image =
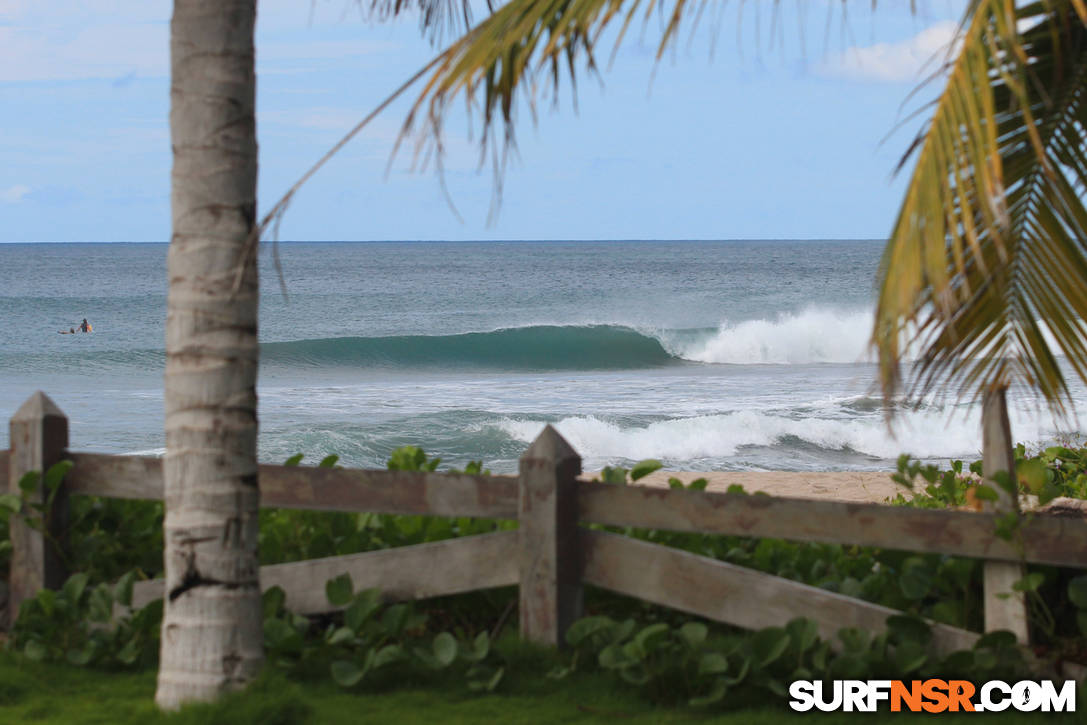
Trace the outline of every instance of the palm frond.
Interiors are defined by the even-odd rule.
[[[481,160],[490,152],[494,155],[498,191],[507,151],[514,147],[514,118],[519,96],[523,95],[534,117],[541,87],[550,87],[556,99],[562,78],[568,77],[575,89],[579,73],[598,73],[597,48],[605,29],[617,25],[616,49],[632,23],[641,18],[644,23],[659,15],[661,25],[658,58],[677,36],[684,16],[707,4],[706,0],[510,0],[442,53],[405,122],[402,140],[414,130],[420,130],[415,156],[442,156],[442,131],[446,115],[459,94],[482,117]]]
[[[413,10],[418,12],[421,31],[430,35],[435,42],[440,42],[446,32],[454,34],[468,30],[473,25],[472,0],[355,0],[361,5],[369,3],[369,12],[377,19],[382,21],[398,16],[404,12]],[[487,0],[486,4],[489,12],[494,12],[493,0]]]
[[[1056,354],[1063,354],[1077,374],[1087,382],[1087,215],[1081,198],[1087,186],[1087,24],[1087,12],[1077,0],[1045,0],[1017,8],[1014,0],[982,0],[973,5],[961,34],[961,47],[930,123],[911,150],[917,160],[906,196],[882,260],[873,341],[879,353],[881,383],[886,398],[904,388],[911,398],[939,388],[958,388],[962,397],[979,398],[989,389],[1021,384],[1037,389],[1056,412],[1064,412],[1070,397]],[[901,363],[910,349],[920,354],[905,386]]]

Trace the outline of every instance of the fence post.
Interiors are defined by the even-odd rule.
[[[12,547],[7,612],[8,626],[15,622],[22,600],[35,596],[41,588],[60,588],[66,577],[64,561],[59,548],[66,539],[68,504],[62,487],[55,497],[47,519],[42,521],[42,530],[32,528],[16,515],[9,519]],[[52,465],[62,459],[68,446],[68,419],[52,400],[41,391],[36,391],[15,413],[10,420],[9,492],[19,494],[18,484],[23,475],[30,471],[44,472]],[[29,495],[32,502],[46,502],[44,488],[39,481],[38,489]]]
[[[986,561],[983,570],[983,598],[985,631],[1007,630],[1012,632],[1021,644],[1028,644],[1029,636],[1026,603],[1022,592],[1013,591],[1013,584],[1025,575],[1024,566],[1018,563]],[[997,472],[1006,471],[1016,481],[1013,447],[1006,403],[1006,388],[987,390],[983,399],[982,425],[983,429],[983,475],[990,481]],[[1010,493],[993,481],[990,485],[997,491],[998,500],[984,503],[983,509],[994,513],[1019,512],[1018,495]]]
[[[570,624],[582,614],[581,559],[578,522],[577,477],[581,471],[581,456],[548,424],[521,457],[519,467],[519,555],[520,575],[519,608],[520,635],[525,640],[552,646],[563,646],[565,633]]]

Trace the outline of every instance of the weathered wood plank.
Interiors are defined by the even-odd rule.
[[[323,510],[337,510],[399,514],[429,514],[439,516],[463,516],[512,519],[517,517],[517,478],[509,476],[483,476],[463,474],[349,469],[328,469],[276,466],[260,466],[261,506]]]
[[[581,521],[620,526],[858,545],[1013,561],[1020,561],[1020,552],[1014,544],[995,537],[996,515],[964,511],[949,511],[871,504],[665,489],[650,487],[582,483],[579,493]],[[1035,513],[1021,526],[1023,551],[1028,562],[1083,568],[1087,563],[1081,553],[1087,549],[1087,521]]]
[[[10,452],[9,450],[0,450],[0,490],[5,492],[9,490],[9,484],[8,480],[9,474],[8,468],[9,464]]]
[[[517,584],[519,575],[516,555],[518,531],[508,531],[350,555],[261,567],[260,576],[262,591],[278,585],[285,590],[287,607],[296,613],[311,614],[331,611],[336,608],[328,604],[325,593],[325,582],[345,573],[350,574],[356,591],[378,587],[388,600],[414,600]],[[133,592],[133,606],[138,608],[163,595],[163,579],[136,583]]]
[[[11,553],[7,612],[8,624],[14,623],[23,600],[34,596],[43,588],[58,589],[66,579],[65,555],[68,541],[68,488],[62,483],[53,496],[52,504],[44,514],[39,528],[32,527],[19,516],[9,517],[9,530],[12,549]],[[26,473],[34,471],[44,473],[51,466],[61,460],[68,445],[68,419],[50,398],[40,390],[30,396],[11,418],[9,425],[11,451],[7,458],[7,492],[19,494],[18,483]],[[29,494],[31,502],[43,505],[50,494],[40,480],[37,488]]]
[[[1019,561],[1020,552],[1010,543],[994,537],[996,516],[966,511],[945,511],[870,504],[581,483],[578,488],[580,520],[621,526],[862,545],[1011,561]],[[508,476],[483,477],[448,474],[261,466],[262,506],[416,514],[429,513],[515,519],[518,505],[517,478]],[[71,493],[136,498],[162,499],[161,459],[70,452],[76,465],[65,484]],[[1022,525],[1023,554],[1028,562],[1083,568],[1087,565],[1080,552],[1087,550],[1087,521],[1037,513]]]
[[[517,477],[350,469],[327,469],[294,466],[260,465],[261,506],[319,510],[360,511],[399,514],[430,514],[440,516],[467,516],[497,518],[517,518]],[[162,499],[162,463],[160,458],[71,453],[70,457],[76,464],[72,472],[71,492],[80,494],[158,500]]]
[[[519,532],[519,609],[520,635],[524,640],[551,646],[565,646],[565,631],[582,613],[581,555],[578,522],[578,475],[581,471],[581,458],[552,426],[548,424],[520,459]]]
[[[116,498],[162,500],[164,495],[162,461],[161,457],[147,457],[68,452],[67,457],[75,463],[67,479],[68,491],[73,494],[102,496]]]
[[[823,639],[836,640],[838,630],[845,627],[855,627],[872,631],[883,631],[888,616],[901,613],[895,610],[743,567],[614,534],[583,529],[581,536],[585,559],[584,582],[612,591],[718,621],[749,629],[780,626],[797,617],[806,617],[815,621]],[[971,647],[979,636],[974,633],[940,624],[934,624],[934,649],[943,653]]]

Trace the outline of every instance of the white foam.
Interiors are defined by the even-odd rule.
[[[960,413],[950,418],[945,411],[906,411],[897,416],[893,435],[878,414],[861,418],[793,417],[757,411],[746,411],[666,420],[643,426],[624,426],[592,416],[575,416],[562,419],[554,426],[584,458],[637,460],[647,458],[678,460],[731,457],[743,446],[775,446],[789,436],[826,450],[849,450],[883,459],[893,460],[902,453],[925,459],[978,457],[981,446],[979,419],[976,411],[965,417]],[[1012,413],[1015,440],[1037,441],[1052,438],[1054,431],[1041,425],[1036,416]],[[507,418],[498,422],[498,427],[516,440],[529,443],[538,435],[543,423]]]
[[[670,352],[688,360],[710,363],[741,364],[795,364],[872,362],[869,346],[874,314],[870,311],[843,312],[811,307],[798,313],[781,314],[772,319],[760,319],[722,325],[714,336],[706,340],[675,347]]]
[[[122,455],[135,456],[147,456],[160,457],[164,456],[166,452],[166,447],[161,448],[147,449],[127,452]]]

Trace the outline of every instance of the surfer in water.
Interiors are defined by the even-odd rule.
[[[90,332],[94,329],[88,322],[85,317],[82,322],[78,327],[78,331],[84,333]],[[58,331],[59,334],[75,334],[77,330],[76,328],[70,328],[69,331]]]

